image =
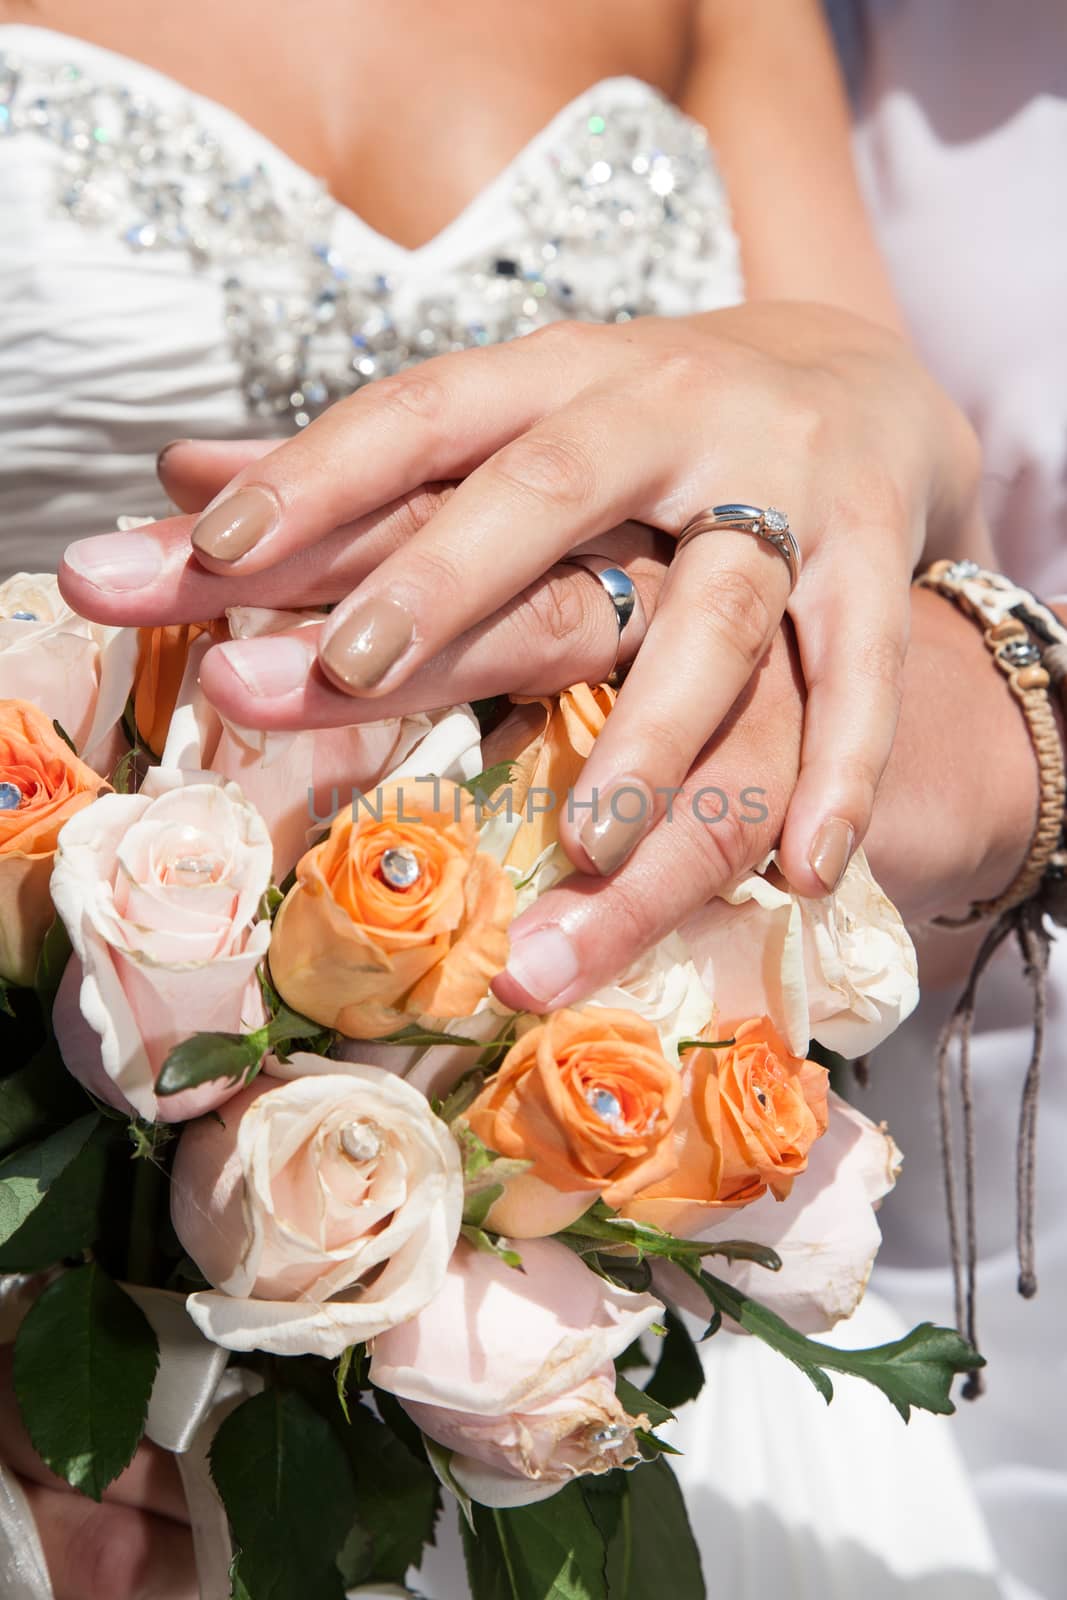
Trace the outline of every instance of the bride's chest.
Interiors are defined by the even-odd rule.
[[[140,7],[123,0],[37,0],[31,16],[21,0],[0,0],[0,21],[25,21],[71,34],[139,61],[227,108],[324,181],[335,198],[407,248],[417,246],[441,230],[558,108],[591,83],[624,74],[640,77],[671,94],[679,83],[692,0],[537,0],[387,0],[303,0],[299,6],[259,0],[185,0],[181,6]]]

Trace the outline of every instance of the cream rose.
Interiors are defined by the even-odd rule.
[[[204,1118],[184,1129],[172,1173],[172,1216],[178,1237],[215,1289],[193,1294],[187,1305],[191,1316],[205,1336],[230,1349],[337,1357],[350,1345],[376,1336],[419,1313],[441,1289],[459,1230],[463,1205],[462,1161],[453,1136],[420,1093],[381,1068],[341,1063],[299,1052],[261,1078],[227,1105],[221,1118]]]
[[[684,1039],[698,1036],[711,1018],[713,1007],[685,941],[677,934],[671,934],[647,951],[610,985],[591,996],[583,1005],[632,1010],[656,1028],[664,1055],[675,1065],[678,1061],[678,1045]]]
[[[58,1041],[68,1068],[100,1098],[149,1119],[180,1120],[199,1114],[234,1094],[236,1086],[220,1080],[158,1100],[153,1087],[169,1051],[197,1031],[247,1031],[263,1024],[264,1010],[257,972],[271,936],[268,922],[256,920],[261,899],[271,879],[271,846],[263,820],[234,784],[183,783],[182,775],[153,769],[139,795],[106,795],[73,818],[61,831],[51,883],[53,901],[69,932],[74,953],[57,995],[54,1017]]]
[[[818,900],[799,897],[761,873],[750,873],[723,897],[713,900],[681,929],[708,993],[725,1016],[768,1015],[795,1055],[805,1055],[812,1038],[851,1059],[870,1051],[901,1024],[918,1001],[917,963],[913,944],[896,909],[876,884],[861,850],[854,855],[836,894]]]
[[[126,743],[119,728],[132,683],[137,653],[137,631],[91,623],[77,615],[62,598],[55,575],[18,573],[0,584],[0,697],[28,700],[61,725],[86,763],[107,777]]]
[[[609,1471],[638,1459],[634,1431],[640,1420],[627,1415],[614,1394],[614,1359],[662,1314],[663,1306],[653,1297],[616,1288],[593,1274],[569,1248],[552,1240],[522,1241],[522,1272],[461,1242],[438,1293],[420,1314],[374,1341],[370,1373],[373,1383],[395,1395],[424,1433],[454,1452],[450,1468],[459,1486],[482,1504],[502,1506],[527,1504],[555,1493],[577,1475]]]
[[[889,1134],[839,1097],[830,1094],[828,1132],[812,1147],[806,1171],[797,1178],[788,1196],[779,1202],[769,1193],[746,1208],[741,1216],[727,1211],[718,1220],[700,1229],[697,1238],[709,1240],[740,1237],[775,1248],[782,1260],[781,1270],[773,1273],[755,1264],[708,1257],[708,1270],[774,1310],[798,1330],[807,1333],[823,1333],[855,1311],[863,1295],[881,1240],[876,1214],[877,1204],[894,1186],[902,1157]],[[711,1313],[706,1299],[687,1276],[674,1266],[656,1265],[655,1280],[660,1294],[706,1321]]]
[[[221,718],[198,686],[200,664],[215,640],[205,633],[189,643],[185,669],[162,757],[163,765],[192,772],[208,770],[236,782],[265,818],[274,845],[276,878],[281,882],[336,811],[350,804],[354,793],[370,791],[384,776],[429,775],[461,781],[477,775],[482,766],[478,723],[467,706],[429,716],[421,713],[348,727],[294,732],[267,732],[243,729]],[[235,639],[260,637],[322,622],[321,614],[240,607],[227,612],[230,636]]]

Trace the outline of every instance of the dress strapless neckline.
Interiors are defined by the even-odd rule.
[[[201,119],[213,123],[231,139],[259,149],[259,159],[286,177],[287,183],[327,190],[323,178],[288,154],[265,133],[222,102],[197,91],[158,68],[74,34],[30,24],[0,23],[0,52],[21,53],[66,64],[80,58],[117,80],[138,80],[156,97],[165,95],[194,108]],[[584,102],[603,96],[624,101],[671,104],[659,89],[635,75],[616,75],[598,79],[563,104],[450,220],[420,245],[408,246],[375,228],[361,213],[330,193],[330,200],[350,234],[360,236],[364,247],[388,259],[393,269],[434,256],[449,254],[452,241],[461,241],[464,249],[481,213],[492,214],[513,183],[516,172],[553,144]],[[678,117],[693,121],[675,107]]]

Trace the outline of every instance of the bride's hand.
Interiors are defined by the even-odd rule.
[[[0,1461],[18,1475],[44,1551],[55,1600],[163,1600],[195,1600],[198,1590],[186,1507],[174,1458],[151,1444],[142,1444],[128,1468],[107,1488],[101,1504],[77,1494],[45,1468],[26,1435],[11,1386],[11,1350],[0,1349]]]
[[[785,870],[798,889],[819,894],[841,874],[854,840],[863,836],[896,721],[910,573],[927,537],[939,554],[949,549],[945,529],[973,526],[977,460],[968,427],[895,335],[848,313],[812,305],[761,303],[687,319],[642,318],[623,326],[558,324],[507,345],[447,356],[365,389],[241,472],[200,519],[192,537],[200,568],[226,580],[266,577],[283,562],[334,585],[352,539],[379,508],[432,479],[462,479],[448,502],[401,545],[365,571],[322,630],[318,661],[336,689],[380,705],[459,637],[507,604],[571,549],[631,518],[677,535],[694,514],[716,501],[753,501],[787,510],[802,551],[803,571],[791,598],[785,561],[751,534],[722,532],[696,539],[681,553],[610,724],[589,760],[580,788],[605,798],[618,783],[643,786],[650,798],[649,823],[663,816],[661,789],[677,786],[743,690],[788,608],[795,624],[808,701],[802,764],[781,842]],[[63,586],[80,609],[101,615],[100,590],[126,588],[104,608],[112,621],[178,620],[144,612],[134,571],[92,573],[93,540],[69,551]],[[624,841],[594,825],[564,840],[575,864],[609,873],[621,866]]]

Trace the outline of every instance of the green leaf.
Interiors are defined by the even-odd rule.
[[[129,794],[136,788],[138,760],[142,753],[135,744],[121,756],[115,765],[111,778],[111,785],[115,792],[121,794]]]
[[[198,1032],[171,1050],[164,1063],[156,1082],[156,1095],[166,1097],[220,1078],[232,1081],[253,1076],[269,1046],[268,1028],[264,1027],[248,1035],[220,1032]]]
[[[691,1265],[707,1255],[720,1255],[732,1261],[747,1259],[775,1272],[781,1268],[781,1259],[771,1247],[744,1240],[701,1241],[680,1239],[653,1225],[640,1223],[616,1215],[599,1202],[558,1236],[581,1254],[618,1250],[633,1251],[639,1261],[648,1256],[665,1258],[683,1266]]]
[[[338,1361],[335,1373],[336,1390],[339,1403],[346,1422],[351,1425],[351,1416],[348,1402],[347,1391],[348,1378],[354,1359],[359,1355],[361,1347],[357,1345],[349,1345],[343,1352]]]
[[[38,1142],[18,1149],[0,1163],[0,1271],[39,1270],[80,1251],[95,1239],[107,1175],[107,1158],[114,1137],[109,1127],[95,1113],[84,1116]]]
[[[56,734],[68,747],[77,757],[78,752],[75,745],[71,737],[57,720],[53,719],[52,724],[53,729]]]
[[[0,1081],[0,1157],[42,1135],[49,1130],[84,1111],[89,1103],[76,1081],[66,1069],[54,1044],[49,1043],[9,1076]]]
[[[12,987],[6,980],[0,979],[0,1012],[9,1017],[15,1018],[16,1013],[9,997],[9,992]]]
[[[94,1263],[67,1271],[44,1291],[21,1324],[14,1350],[14,1384],[20,1410],[35,1449],[50,1469],[93,1500],[99,1500],[106,1486],[127,1466],[142,1437],[148,1404],[158,1364],[157,1338],[139,1307]]]
[[[639,1389],[623,1376],[616,1373],[616,1395],[630,1417],[646,1416],[652,1429],[674,1418],[674,1412],[665,1404],[657,1400],[646,1392]]]
[[[377,1419],[367,1407],[359,1403],[351,1408],[351,1426],[342,1436],[355,1479],[359,1517],[369,1536],[362,1567],[349,1560],[342,1569],[348,1584],[372,1581],[402,1583],[407,1569],[421,1565],[424,1545],[432,1539],[441,1501],[437,1477],[421,1447],[416,1455],[392,1430]]]
[[[475,799],[488,797],[509,782],[516,765],[515,761],[507,760],[495,764],[474,777],[461,783],[460,787],[466,789]]]
[[[736,1043],[736,1039],[732,1038],[712,1041],[694,1037],[686,1037],[678,1041],[677,1050],[679,1057],[693,1048],[712,1049],[718,1049],[730,1047]]]
[[[674,1410],[696,1398],[703,1386],[705,1379],[703,1365],[695,1345],[682,1320],[668,1309],[666,1316],[667,1333],[662,1343],[656,1369],[647,1386],[649,1396]]]
[[[410,1024],[374,1042],[381,1044],[396,1044],[415,1047],[430,1047],[441,1045],[470,1047],[482,1050],[485,1045],[485,1041],[441,1030],[434,1030]]]
[[[34,980],[34,988],[39,999],[44,1016],[50,1020],[52,1008],[59,985],[71,955],[72,946],[66,927],[60,918],[55,917],[46,934],[38,959]]]
[[[984,1358],[955,1330],[922,1323],[900,1340],[867,1349],[840,1350],[805,1337],[763,1305],[707,1272],[693,1273],[718,1312],[729,1317],[798,1366],[829,1403],[834,1391],[828,1370],[854,1375],[881,1389],[907,1422],[913,1407],[940,1414],[953,1414],[955,1407],[949,1395],[953,1378],[984,1366]]]
[[[705,1600],[706,1592],[699,1554],[679,1485],[667,1462],[661,1458],[628,1472],[617,1471],[604,1478],[583,1478],[583,1495],[605,1543],[607,1592],[611,1600],[647,1600],[660,1595],[675,1600]]]
[[[345,1587],[337,1562],[357,1519],[356,1490],[346,1454],[336,1433],[311,1405],[293,1390],[272,1387],[244,1402],[224,1420],[211,1447],[211,1469],[239,1547],[238,1572],[250,1600],[281,1600],[300,1595],[301,1600],[343,1600]]]
[[[501,1237],[487,1232],[479,1227],[464,1224],[459,1231],[465,1240],[480,1252],[495,1255],[508,1266],[516,1270],[522,1270],[522,1259],[520,1254],[505,1244]]]
[[[428,1435],[422,1435],[422,1442],[427,1459],[439,1483],[454,1496],[468,1530],[474,1532],[474,1512],[471,1497],[455,1478],[451,1470],[452,1452]]]
[[[614,1591],[609,1590],[605,1573],[606,1552],[604,1539],[582,1493],[577,1480],[546,1501],[505,1511],[474,1506],[475,1531],[463,1528],[464,1549],[473,1600],[615,1600]],[[662,1593],[676,1600],[669,1590],[656,1587],[643,1600]]]

